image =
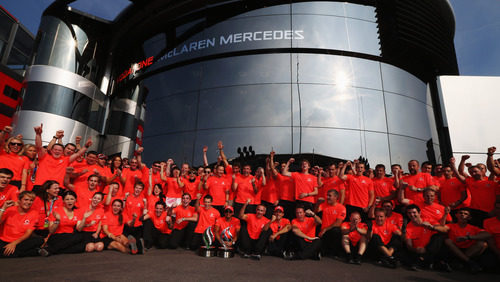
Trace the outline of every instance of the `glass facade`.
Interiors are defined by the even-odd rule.
[[[371,165],[399,163],[404,164],[412,159],[427,160],[427,142],[439,148],[435,126],[428,126],[433,120],[433,105],[427,94],[426,84],[406,71],[377,60],[381,55],[374,7],[338,2],[305,2],[263,8],[247,12],[208,27],[200,28],[200,19],[176,28],[176,37],[185,39],[173,49],[164,48],[168,43],[167,30],[152,37],[141,46],[145,58],[155,56],[154,64],[127,78],[138,81],[147,89],[144,145],[147,149],[143,157],[147,162],[168,157],[198,165],[202,163],[202,146],[209,145],[208,159],[216,160],[216,142],[223,139],[228,157],[237,157],[237,147],[252,146],[256,154],[267,154],[273,149],[279,154],[314,153],[342,159],[367,158]],[[333,51],[351,51],[354,55],[325,54]],[[182,65],[174,68],[168,67],[175,63]]]

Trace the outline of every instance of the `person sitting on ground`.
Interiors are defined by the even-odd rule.
[[[386,210],[382,208],[375,208],[375,219],[372,224],[372,227],[369,234],[370,241],[369,245],[383,266],[394,268],[397,268],[397,253],[401,246],[401,236],[402,234],[399,228],[395,225],[387,221]]]
[[[337,190],[331,188],[326,195],[326,202],[319,205],[316,212],[321,216],[322,223],[321,230],[317,236],[322,239],[321,252],[323,256],[329,255],[334,256],[338,256],[340,252],[340,244],[342,236],[340,227],[346,216],[346,208],[341,204],[338,201],[339,194]]]
[[[54,254],[73,253],[80,253],[85,251],[85,243],[83,240],[83,236],[79,233],[75,232],[75,228],[78,222],[82,218],[79,218],[79,213],[74,210],[77,198],[77,196],[75,192],[69,190],[64,192],[62,196],[63,202],[63,206],[54,209],[49,217],[49,233],[46,239],[46,246],[41,250],[40,254],[46,256]]]
[[[80,220],[77,222],[76,229],[82,233],[84,241],[86,245],[85,250],[87,252],[91,252],[95,251],[99,252],[104,249],[104,245],[100,237],[101,227],[101,221],[104,216],[104,210],[101,204],[104,196],[103,192],[95,192],[92,198],[92,200],[87,208],[82,207],[78,210],[79,214],[78,216]]]
[[[361,222],[361,216],[359,212],[353,211],[355,212],[351,213],[350,220],[341,224],[342,240],[342,245],[346,255],[347,262],[351,264],[361,264],[361,258],[366,250],[367,242],[367,236],[368,228],[366,224]]]
[[[32,236],[37,222],[38,215],[37,211],[31,208],[32,205],[36,196],[34,192],[24,191],[19,194],[17,206],[13,200],[8,200],[4,202],[0,209],[0,257],[17,257],[34,256],[38,255],[38,249],[44,242],[42,238],[38,236]]]
[[[289,238],[290,232],[292,228],[290,221],[284,217],[284,208],[280,206],[276,206],[274,210],[274,214],[272,216],[270,226],[272,233],[269,237],[268,248],[267,246],[268,254],[272,255],[285,258],[287,249],[289,249]]]
[[[247,200],[241,209],[239,215],[241,220],[246,222],[246,224],[242,226],[240,236],[240,248],[243,258],[252,258],[258,260],[260,260],[271,232],[269,228],[271,221],[265,217],[266,208],[262,205],[258,205],[256,209],[256,214],[244,214],[247,205],[251,202],[251,198]]]
[[[446,225],[448,232],[448,238],[446,238],[444,242],[452,254],[464,262],[467,263],[472,273],[476,273],[482,270],[480,265],[472,259],[478,257],[486,250],[487,246],[486,240],[488,240],[491,236],[489,233],[479,228],[468,223],[471,218],[470,212],[467,208],[463,208],[458,210],[456,215],[457,223],[451,223]]]
[[[156,202],[154,206],[154,210],[145,209],[143,214],[140,219],[143,223],[144,231],[143,229],[143,234],[145,246],[146,249],[150,249],[153,245],[159,249],[163,249],[167,248],[169,239],[172,232],[173,223],[172,223],[171,218],[167,213],[166,208],[166,204],[161,200]]]
[[[443,260],[444,256],[442,252],[442,247],[444,239],[442,234],[447,232],[446,227],[440,224],[434,225],[424,221],[421,217],[421,210],[416,204],[407,205],[407,215],[410,221],[407,225],[405,231],[403,238],[407,251],[403,257],[407,260],[411,270],[418,270],[418,267],[423,266],[428,266],[442,269],[447,271],[451,271],[449,265]]]
[[[175,219],[172,233],[168,244],[170,249],[175,249],[180,246],[181,246],[189,250],[192,239],[195,227],[198,220],[198,214],[193,206],[190,206],[191,198],[190,194],[184,193],[182,196],[182,202],[180,206],[173,208],[171,218]]]
[[[124,234],[124,228],[125,224],[129,225],[133,225],[134,219],[129,219],[125,213],[123,213],[123,201],[119,199],[116,199],[112,201],[111,210],[106,213],[105,214],[102,221],[102,228],[101,237],[103,240],[104,248],[110,250],[115,250],[119,251],[123,253],[129,253],[136,254],[137,250],[135,238],[131,237],[131,242]]]
[[[217,219],[221,217],[219,211],[212,207],[211,208],[211,204],[213,199],[211,195],[206,195],[203,199],[204,206],[200,207],[199,201],[200,199],[198,198],[195,204],[195,209],[198,214],[198,220],[196,228],[195,227],[193,238],[190,246],[192,250],[197,250],[201,245],[203,237],[204,244],[207,248],[211,246],[215,243],[215,236],[213,231],[213,227]],[[201,194],[198,195],[201,197]]]
[[[291,240],[292,244],[291,248],[296,251],[285,257],[285,259],[309,259],[320,260],[321,239],[319,237],[315,236],[316,226],[322,224],[321,218],[312,211],[310,210],[304,210],[304,206],[298,205],[296,209],[296,218],[292,220],[292,231],[294,235]]]
[[[217,219],[214,228],[214,234],[221,247],[225,249],[232,248],[234,249],[235,244],[238,240],[241,226],[238,218],[234,217],[234,208],[231,206],[226,206],[224,209],[224,216]]]

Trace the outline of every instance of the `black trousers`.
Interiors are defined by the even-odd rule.
[[[174,229],[170,236],[168,244],[168,248],[173,249],[175,249],[180,246],[182,247],[189,248],[192,241],[194,230],[196,226],[196,222],[189,222],[187,226],[183,229],[179,230],[178,229]]]
[[[21,242],[16,246],[14,253],[9,256],[5,256],[3,252],[4,252],[4,247],[10,243],[11,242],[5,242],[1,240],[0,241],[0,257],[17,257],[36,256],[38,255],[37,248],[38,248],[43,244],[44,240],[40,237],[35,235],[36,236],[32,236]]]
[[[298,205],[302,205],[304,207],[304,211],[308,210],[309,208],[312,211],[314,211],[314,204],[310,202],[300,200],[296,200],[296,203],[295,207],[300,206]],[[294,216],[295,214],[295,209],[294,211]]]
[[[295,209],[296,203],[293,201],[283,200],[279,200],[279,205],[283,207],[284,209],[284,217],[290,220],[291,222],[295,217]]]
[[[280,238],[268,243],[267,249],[269,254],[269,255],[281,257],[283,256],[283,252],[289,250],[290,248],[290,241],[289,239],[291,235],[291,231],[288,232],[279,236]]]
[[[271,219],[274,212],[275,205],[269,202],[265,201],[261,201],[261,204],[265,206],[266,208],[266,212],[264,216],[269,219]]]
[[[395,251],[393,255],[395,257],[399,257],[398,252],[401,248],[401,236],[393,234],[390,241],[387,245],[384,244],[381,238],[378,234],[373,234],[371,239],[368,245],[368,250],[367,252],[369,256],[374,258],[375,259],[379,259],[383,257],[385,257],[384,256],[379,249],[380,247],[384,246],[388,248],[393,248]]]
[[[149,219],[143,222],[143,237],[145,245],[146,248],[150,248],[154,246],[160,249],[164,249],[167,248],[170,235],[171,234],[167,234],[163,233],[154,226],[154,224],[151,219]]]
[[[240,234],[240,238],[239,240],[240,244],[240,248],[243,253],[250,254],[256,254],[261,255],[265,248],[269,237],[272,233],[271,228],[266,231],[262,231],[258,239],[253,239],[249,236],[246,225],[241,227]]]
[[[297,259],[313,259],[318,257],[318,253],[320,252],[321,248],[321,239],[317,239],[310,242],[293,234],[292,237],[292,249],[295,250],[295,255]]]
[[[426,252],[421,255],[411,251],[407,250],[402,254],[401,258],[407,263],[411,265],[415,265],[422,261],[418,258],[422,257],[424,259],[423,263],[430,264],[440,260],[444,258],[444,236],[440,234],[435,234],[431,237],[430,241],[425,248]]]
[[[482,228],[483,228],[483,221],[488,218],[490,217],[488,213],[481,210],[474,209],[470,209],[471,215],[471,219],[469,223],[472,225]]]
[[[85,251],[85,247],[86,243],[83,240],[82,234],[78,233],[62,233],[58,234],[52,234],[48,240],[46,250],[51,254],[60,254],[77,253],[81,253]]]
[[[342,249],[341,246],[341,242],[342,236],[340,227],[335,227],[325,232],[321,239],[321,252],[324,256],[329,255],[338,255],[340,254]]]

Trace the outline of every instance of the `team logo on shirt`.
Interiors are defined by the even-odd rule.
[[[436,214],[440,215],[438,214],[442,213],[438,210],[436,210]]]
[[[366,184],[366,181],[365,180],[361,180],[361,181],[362,184]]]
[[[29,219],[25,219],[24,224],[25,225],[26,225],[30,224],[30,220]]]
[[[59,163],[62,163],[63,161],[64,160],[59,160]]]
[[[141,207],[141,203],[137,203],[137,207]]]
[[[5,195],[1,195],[0,198],[0,200],[4,200],[6,198]]]
[[[312,179],[308,178],[307,181],[308,182],[312,182]]]
[[[385,235],[388,235],[388,231],[384,229],[383,232]]]

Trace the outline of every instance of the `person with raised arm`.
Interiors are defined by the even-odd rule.
[[[315,235],[316,226],[323,224],[321,218],[311,210],[305,210],[301,204],[296,207],[296,218],[291,221],[293,235],[291,239],[292,246],[290,247],[295,251],[284,257],[287,259],[309,259],[320,260],[321,258],[320,252],[321,246],[321,239]]]
[[[36,175],[36,179],[34,185],[35,192],[39,190],[45,181],[50,180],[55,180],[59,183],[63,183],[67,167],[79,157],[83,155],[92,144],[92,140],[88,139],[83,148],[77,152],[69,156],[63,156],[64,147],[60,144],[54,144],[50,150],[50,153],[45,151],[42,146],[42,136],[41,138],[43,123],[39,126],[34,127],[35,134],[35,145],[37,149],[39,161],[39,166]]]
[[[10,169],[13,173],[12,180],[11,178],[10,184],[16,186],[21,192],[27,189],[26,188],[28,174],[27,172],[29,168],[30,162],[27,158],[23,156],[24,144],[22,138],[18,138],[14,136],[7,139],[4,146],[0,150],[0,167]],[[2,132],[11,132],[12,128],[9,126],[5,126]],[[4,142],[1,138],[0,147]]]
[[[256,260],[260,260],[266,246],[268,239],[272,232],[269,228],[271,223],[271,221],[264,216],[266,209],[264,205],[257,205],[255,214],[252,213],[244,214],[247,205],[251,202],[251,198],[247,200],[241,209],[239,214],[240,220],[245,221],[247,224],[242,226],[240,234],[240,250],[241,248],[243,258],[251,258]]]
[[[345,201],[345,205],[347,213],[346,217],[350,217],[350,214],[355,211],[361,215],[363,221],[367,221],[367,214],[371,205],[374,203],[375,197],[373,182],[371,179],[363,175],[365,171],[365,164],[355,160],[354,163],[355,173],[354,175],[346,174],[345,171],[347,167],[352,167],[352,163],[349,161],[342,167],[339,178],[345,181],[346,189],[346,193],[349,195]]]
[[[269,161],[272,176],[276,181],[277,188],[279,201],[278,203],[284,210],[284,217],[291,221],[295,216],[295,185],[293,179],[289,177],[283,175],[284,171],[285,165],[281,166],[281,170],[279,173],[276,167],[278,165],[275,161],[275,151],[271,151],[269,156],[270,162]]]
[[[164,249],[167,248],[169,239],[172,232],[173,224],[171,218],[167,212],[166,205],[162,200],[156,201],[153,205],[155,209],[149,210],[145,210],[143,215],[141,216],[140,220],[143,221],[144,230],[143,234],[144,238],[145,248],[149,249],[154,246],[160,249]]]
[[[168,248],[175,249],[180,246],[189,249],[192,239],[195,227],[198,220],[198,215],[193,206],[190,207],[191,197],[187,192],[182,195],[182,200],[181,205],[173,208],[172,213],[172,218],[174,222],[173,229],[170,239],[168,243]]]
[[[301,172],[290,172],[289,169],[290,164],[296,160],[294,158],[290,158],[285,167],[283,171],[283,175],[292,178],[294,182],[295,190],[295,200],[296,204],[302,204],[306,210],[308,209],[312,210],[314,208],[315,198],[314,196],[318,195],[318,185],[317,176],[312,175],[309,171],[311,166],[308,160],[305,159],[301,161]]]

